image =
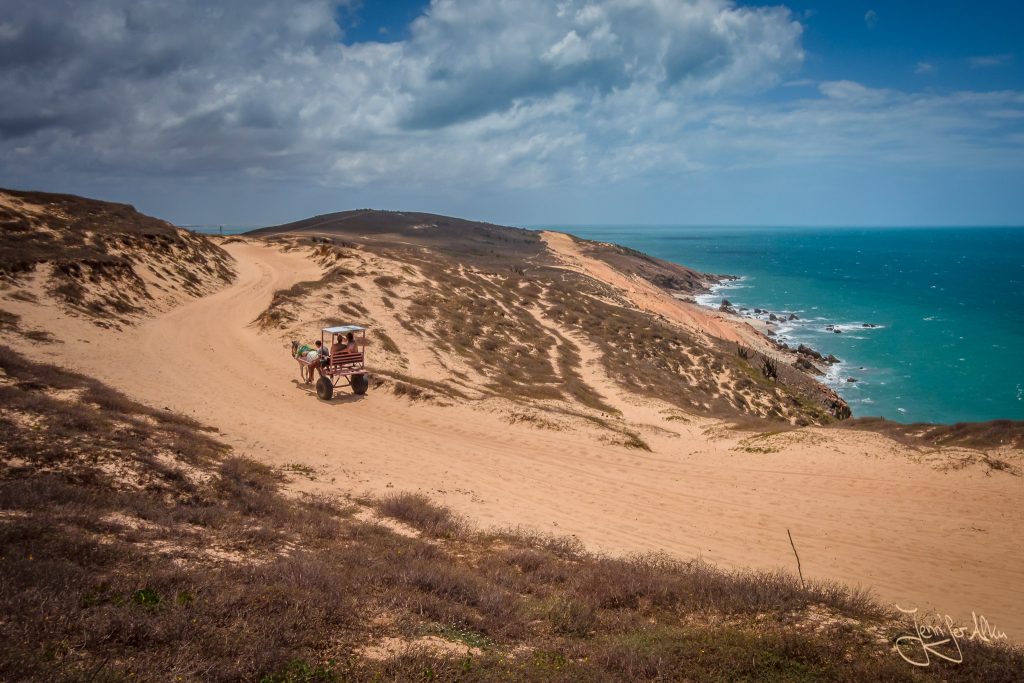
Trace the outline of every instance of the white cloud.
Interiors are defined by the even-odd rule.
[[[973,68],[987,68],[1000,66],[1009,62],[1012,58],[1012,54],[1002,54],[998,55],[994,55],[978,56],[972,57],[967,60],[969,65]]]
[[[1016,93],[912,95],[846,81],[785,80],[800,74],[802,27],[785,8],[746,8],[724,0],[565,0],[435,0],[402,42],[343,45],[335,1],[234,0],[217,4],[139,0],[110,0],[106,3],[65,1],[23,3],[5,17],[0,32],[0,90],[6,94],[0,116],[0,178],[61,173],[129,179],[137,176],[279,178],[298,185],[318,183],[334,187],[420,187],[443,193],[455,188],[523,188],[559,183],[604,183],[725,168],[839,160],[885,159],[887,163],[970,158],[974,164],[1022,164],[1020,147],[1003,143],[1019,132],[1024,101]],[[757,94],[782,83],[818,88],[786,88],[786,101],[757,99]]]
[[[866,25],[870,29],[874,28],[878,24],[879,18],[877,12],[873,9],[869,9],[864,16],[864,20]]]
[[[834,167],[855,166],[883,168],[968,169],[1024,169],[1024,146],[1014,141],[1021,128],[1024,111],[1024,94],[1012,92],[972,92],[907,94],[891,90],[878,90],[846,81],[822,84],[823,98],[806,98],[753,112],[734,106],[723,106],[708,115],[707,130],[713,134],[703,136],[699,144],[706,149],[691,148],[691,153],[698,159],[714,153],[720,164],[731,160],[734,167],[776,167],[825,162]]]
[[[447,174],[474,180],[515,174],[526,158],[509,150],[535,150],[539,140],[551,146],[615,144],[616,137],[647,115],[634,110],[625,93],[645,92],[652,110],[664,103],[696,102],[709,96],[747,96],[773,85],[802,62],[801,27],[785,8],[739,8],[727,0],[574,0],[556,5],[546,0],[435,0],[402,42],[342,45],[337,2],[316,0],[282,3],[272,0],[164,3],[157,0],[111,0],[102,3],[55,0],[18,5],[6,16],[0,36],[0,84],[6,99],[0,118],[0,151],[30,147],[39,163],[97,173],[306,173],[325,182],[364,183],[401,176],[436,178],[439,157],[444,159]],[[526,177],[557,176],[559,164],[535,162]],[[594,157],[593,149],[574,154]]]
[[[846,80],[842,81],[829,81],[819,84],[819,90],[826,97],[833,100],[841,101],[860,106],[875,106],[882,105],[891,100],[896,96],[895,92],[887,89],[871,88],[856,82]]]
[[[920,61],[915,66],[914,73],[921,75],[932,73],[935,71],[935,67],[932,63]]]

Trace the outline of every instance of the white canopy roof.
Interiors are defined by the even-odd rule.
[[[365,327],[354,325],[342,325],[340,326],[329,327],[321,329],[323,333],[332,334],[346,334],[350,332],[356,332],[365,330]]]

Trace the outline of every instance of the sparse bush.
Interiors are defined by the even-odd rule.
[[[382,329],[374,329],[372,337],[381,343],[380,344],[384,351],[396,355],[401,355],[399,348],[392,338]]]
[[[578,599],[572,596],[556,598],[549,609],[547,615],[557,633],[583,638],[587,636],[595,626],[597,622],[596,610],[590,602]]]
[[[456,515],[446,508],[436,505],[423,495],[415,493],[396,493],[383,498],[378,504],[378,509],[382,514],[399,520],[432,536],[451,538],[459,537],[469,531],[466,520]]]
[[[395,287],[402,283],[401,279],[397,277],[388,275],[382,275],[374,278],[374,282],[380,289],[382,293],[393,298],[397,298],[397,294],[393,291]]]
[[[623,431],[622,433],[623,437],[620,444],[628,448],[642,450],[650,452],[651,450],[650,446],[636,432],[628,431]]]

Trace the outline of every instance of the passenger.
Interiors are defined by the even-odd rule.
[[[337,335],[334,340],[330,349],[330,353],[332,356],[339,352],[343,352],[347,346],[342,342],[343,338],[341,335]]]
[[[338,336],[330,349],[330,355],[333,356],[338,353],[354,353],[358,352],[358,346],[354,339],[354,335],[350,332],[346,337]]]

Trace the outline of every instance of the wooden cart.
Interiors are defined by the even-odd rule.
[[[312,362],[319,365],[320,376],[315,385],[318,398],[330,401],[336,388],[343,383],[348,385],[356,395],[364,395],[369,388],[369,376],[365,367],[365,354],[366,328],[356,325],[342,325],[323,328],[321,338],[323,354],[329,354],[326,363],[320,358]],[[363,349],[355,352],[347,352],[340,349],[334,353],[330,353],[330,348],[340,339],[342,344],[349,333],[353,333],[358,348]],[[308,368],[312,363],[301,357],[296,357],[297,362],[304,368]],[[296,345],[296,341],[293,345],[293,357]]]

